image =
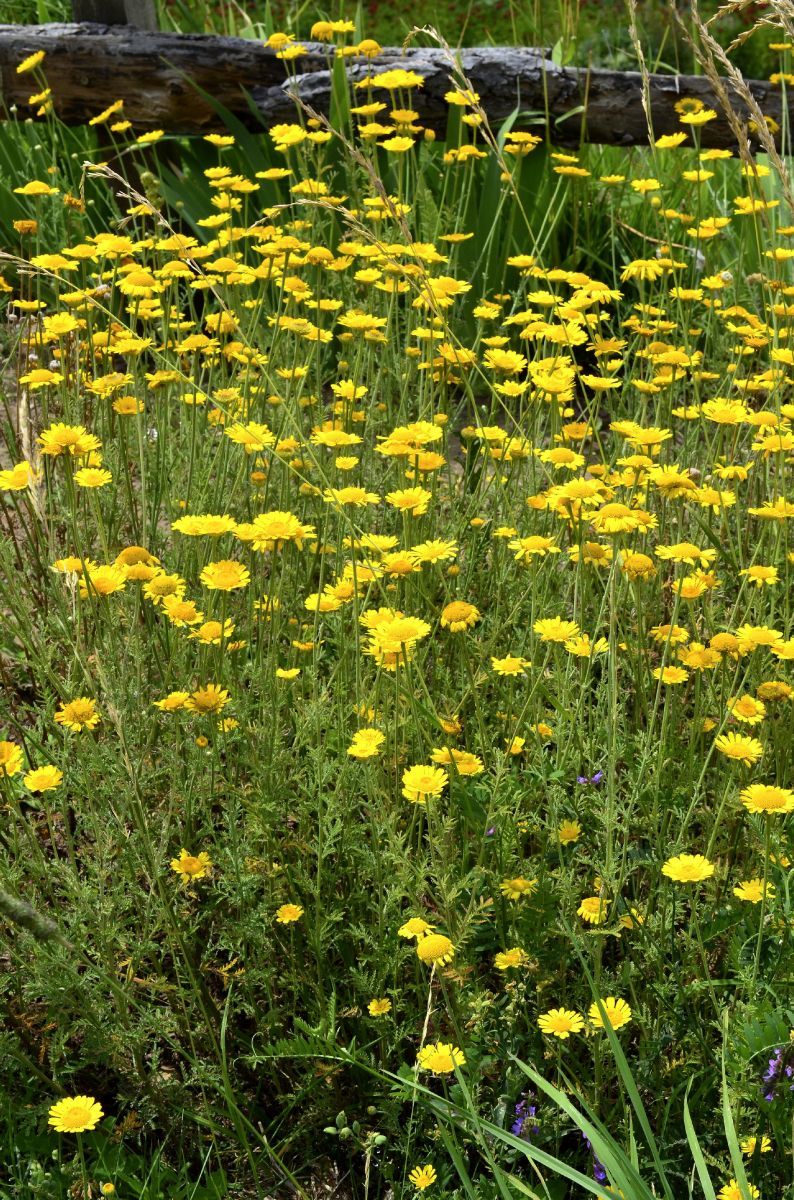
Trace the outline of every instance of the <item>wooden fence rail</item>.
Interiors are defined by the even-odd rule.
[[[34,26],[0,25],[0,116],[16,105],[18,115],[33,113],[27,105],[35,81],[30,74],[16,75],[16,64],[37,50],[45,51],[44,70],[58,117],[67,124],[82,124],[113,101],[124,99],[124,113],[138,132],[158,128],[177,133],[204,133],[223,130],[223,123],[201,92],[215,98],[249,127],[258,127],[252,104],[265,124],[296,119],[293,92],[318,111],[328,113],[332,88],[329,66],[333,52],[327,45],[305,43],[307,54],[287,66],[270,49],[255,41],[214,36],[145,31],[124,25],[82,23]],[[523,115],[516,126],[540,131],[536,118],[545,114],[552,141],[571,146],[581,141],[628,146],[647,144],[648,132],[639,73],[558,67],[539,49],[490,47],[461,50],[457,61],[479,95],[491,123],[496,127],[520,105]],[[438,130],[445,128],[448,108],[443,95],[450,89],[450,57],[439,49],[386,48],[376,59],[346,58],[345,68],[352,82],[397,66],[418,72],[425,80],[421,89],[410,94],[423,124]],[[649,91],[654,135],[681,130],[674,104],[688,95],[717,110],[718,118],[696,131],[703,147],[735,147],[735,136],[709,83],[704,77],[653,75]],[[749,81],[748,85],[764,114],[781,121],[781,90],[765,82]],[[726,82],[733,108],[746,120],[746,106]]]

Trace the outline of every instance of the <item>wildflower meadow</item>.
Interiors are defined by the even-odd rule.
[[[794,1197],[793,775],[794,205],[791,129],[761,112],[729,149],[703,146],[718,112],[680,91],[677,133],[648,132],[647,146],[558,145],[543,115],[520,113],[496,128],[448,45],[454,30],[414,32],[407,45],[435,45],[450,58],[446,129],[425,126],[421,72],[383,65],[361,9],[331,15],[301,9],[250,30],[298,73],[304,38],[323,43],[338,84],[329,116],[295,102],[294,120],[256,129],[219,110],[220,131],[192,137],[133,127],[120,100],[71,129],[59,123],[42,52],[18,62],[32,95],[0,128],[0,392],[0,663],[2,1194],[45,1200],[283,1198],[553,1200],[590,1195],[628,1200],[783,1200]],[[751,43],[777,89],[794,86],[794,7],[756,4],[739,38],[724,36],[720,15],[672,23],[684,52],[708,78],[726,75]],[[597,18],[621,25],[624,66],[664,72],[669,46],[650,61],[641,7]],[[558,45],[576,63],[575,22],[566,21]],[[364,79],[345,80],[346,57],[368,62]]]

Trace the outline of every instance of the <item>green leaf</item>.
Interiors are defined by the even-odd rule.
[[[716,1200],[716,1195],[704,1157],[694,1128],[689,1109],[688,1098],[691,1085],[691,1080],[684,1099],[684,1126],[687,1139],[703,1192],[707,1200]]]
[[[589,1119],[582,1114],[562,1091],[554,1086],[535,1070],[515,1057],[515,1062],[540,1090],[550,1097],[559,1108],[564,1111],[590,1142],[595,1153],[603,1165],[612,1183],[633,1200],[651,1200],[654,1194],[644,1182],[623,1149],[596,1118]]]
[[[348,83],[343,58],[335,58],[333,64],[331,75],[332,90],[330,112],[330,122],[334,128],[347,134],[351,132],[352,124]]]
[[[746,1173],[730,1106],[725,1067],[724,1045],[721,1057],[722,1097],[722,1111],[724,1128],[735,1179],[740,1189],[743,1200],[752,1200],[752,1193]],[[727,1012],[724,1018],[724,1037],[727,1038]]]
[[[443,1124],[438,1124],[438,1129],[441,1139],[462,1183],[469,1200],[480,1200],[480,1195],[467,1170],[456,1141],[449,1133]]]
[[[512,1175],[508,1175],[507,1178],[511,1186],[517,1190],[520,1194],[529,1198],[529,1200],[541,1200],[540,1194],[527,1186],[523,1181]],[[547,1198],[550,1194],[548,1189],[544,1189],[544,1193]]]
[[[654,1135],[632,1073],[619,1040],[609,1021],[604,1019],[605,1015],[601,999],[598,995],[593,977],[583,956],[579,952],[579,957],[604,1023],[604,1030],[608,1038],[622,1080],[650,1151],[658,1174],[658,1181],[661,1185],[667,1200],[674,1200],[674,1194],[669,1184]]]

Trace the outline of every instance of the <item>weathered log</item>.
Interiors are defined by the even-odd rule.
[[[82,124],[116,99],[124,99],[124,113],[138,131],[160,128],[177,133],[205,133],[224,129],[223,122],[201,91],[217,100],[250,128],[259,125],[251,101],[265,125],[295,119],[294,93],[319,112],[329,112],[333,50],[319,43],[304,43],[307,53],[288,65],[261,43],[245,39],[145,31],[126,26],[83,23],[34,26],[0,25],[0,100],[25,115],[32,82],[31,75],[16,75],[15,65],[37,49],[46,51],[44,69],[58,116],[67,124]],[[496,127],[519,108],[522,113],[515,126],[541,131],[545,122],[552,140],[565,146],[584,141],[627,146],[647,144],[648,130],[642,99],[642,79],[638,73],[556,66],[541,49],[490,47],[461,50],[457,55],[458,65],[480,96],[489,120]],[[354,84],[387,68],[404,67],[423,76],[423,87],[410,94],[424,124],[437,130],[445,128],[448,110],[443,94],[449,90],[452,69],[448,54],[439,49],[386,48],[375,60],[345,58],[347,75]],[[650,102],[655,136],[681,129],[674,106],[681,97],[691,96],[716,109],[719,117],[698,130],[703,147],[735,146],[735,135],[707,78],[656,74],[650,77]],[[781,122],[781,93],[767,82],[749,81],[748,86],[765,114]],[[726,80],[725,87],[735,110],[745,119],[746,106]]]

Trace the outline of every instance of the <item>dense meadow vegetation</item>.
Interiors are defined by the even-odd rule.
[[[260,36],[299,70],[301,35],[325,41],[339,81],[329,122],[296,108],[294,121],[254,132],[219,110],[226,132],[193,139],[132,129],[119,102],[70,131],[53,115],[45,57],[23,61],[32,100],[2,130],[0,337],[2,341],[0,855],[2,1138],[0,1194],[48,1199],[416,1196],[749,1200],[794,1196],[794,1006],[792,789],[794,426],[794,206],[787,130],[756,123],[754,150],[701,147],[715,112],[681,93],[679,130],[636,150],[555,147],[539,114],[518,114],[496,130],[451,58],[447,131],[424,129],[421,75],[377,64],[389,28],[297,9],[283,25],[228,8],[202,26]],[[618,28],[600,31],[631,65],[686,61],[724,74],[732,61],[761,63],[782,89],[794,83],[794,14],[782,4],[730,6],[709,29],[729,51],[724,61],[698,22]],[[576,9],[555,9],[557,54],[576,58]],[[342,46],[371,62],[363,87],[344,84]],[[501,11],[501,41],[538,39],[515,29],[514,10]],[[598,6],[582,6],[583,28],[598,31]],[[59,16],[44,4],[17,19]]]

